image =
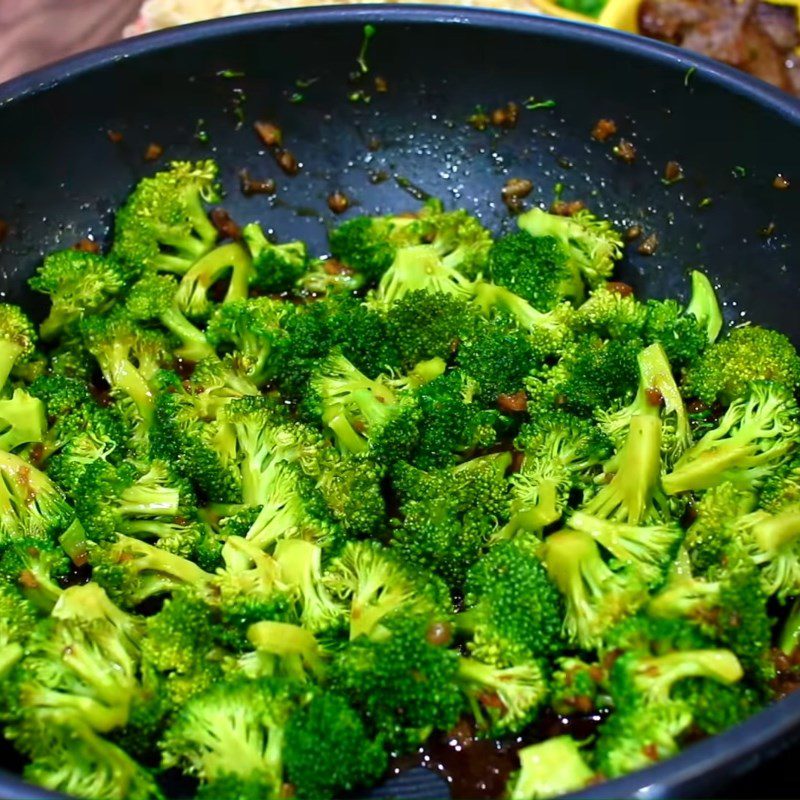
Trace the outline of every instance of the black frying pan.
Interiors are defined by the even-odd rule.
[[[0,87],[0,216],[11,228],[0,250],[0,287],[5,297],[38,312],[24,284],[44,252],[91,235],[103,240],[115,209],[138,178],[155,168],[142,159],[149,142],[164,146],[165,158],[213,156],[220,162],[228,194],[223,206],[240,222],[258,219],[284,239],[299,237],[324,252],[326,228],[336,221],[325,200],[333,190],[342,190],[357,203],[349,214],[396,211],[415,207],[425,193],[474,211],[497,231],[511,223],[499,191],[509,177],[530,178],[536,186],[527,201],[549,205],[560,182],[564,199],[580,199],[625,228],[634,223],[660,239],[655,256],[640,256],[633,247],[619,274],[647,296],[685,295],[687,270],[702,265],[721,285],[729,321],[750,319],[780,328],[800,343],[800,102],[708,60],[652,42],[591,27],[519,15],[447,8],[367,6],[270,13],[187,27],[123,43],[59,64]],[[586,797],[702,795],[732,781],[790,743],[800,728],[800,692],[727,733],[689,748],[670,762],[582,793]],[[285,176],[252,133],[255,119],[272,119],[285,130],[286,143],[304,166],[296,177]],[[557,105],[522,111],[515,129],[478,131],[465,123],[478,103],[488,110],[531,97]],[[591,141],[589,133],[599,117],[613,118],[639,154],[632,165],[614,158],[610,145]],[[444,785],[412,773],[375,796],[446,797]],[[275,198],[242,196],[236,175],[244,167],[257,178],[275,177],[279,188]],[[366,22],[379,28],[367,57],[373,72],[355,84],[349,81]],[[53,797],[10,776],[0,776],[0,795],[8,799]],[[668,187],[660,180],[667,160],[679,160],[686,179]],[[778,172],[795,179],[788,191],[772,188]],[[237,89],[244,91],[243,126],[236,122]],[[375,93],[373,75],[387,79],[389,93]],[[243,71],[245,78],[218,77],[220,70]],[[107,130],[123,133],[122,143],[110,142]]]

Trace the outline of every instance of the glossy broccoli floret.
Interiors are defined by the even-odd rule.
[[[538,555],[539,541],[518,536],[514,540],[496,545],[469,569],[465,584],[465,610],[457,618],[458,627],[470,633],[469,650],[478,659],[502,668],[554,654],[563,648],[562,631],[564,612],[562,598],[550,579]]]
[[[0,302],[0,390],[4,387],[13,369],[31,359],[34,354],[37,338],[35,328],[32,322],[18,306]]]
[[[297,241],[281,244],[274,244],[267,239],[261,227],[254,222],[242,228],[242,236],[253,260],[253,275],[250,282],[256,289],[269,293],[278,293],[291,291],[308,266],[308,256],[306,246],[303,242]]]
[[[525,218],[521,217],[519,221],[522,229],[498,239],[490,250],[487,274],[493,283],[503,286],[529,302],[537,311],[548,312],[565,300],[577,305],[584,299],[585,289],[580,270],[560,241],[552,236],[535,237],[524,228]]]
[[[456,683],[459,666],[459,655],[441,643],[436,618],[406,616],[389,623],[371,637],[360,637],[354,640],[335,658],[330,667],[331,686],[349,697],[356,707],[368,715],[376,731],[384,736],[387,746],[407,750],[417,746],[434,729],[446,730],[456,722],[464,703]]]
[[[576,741],[569,736],[559,736],[538,744],[528,746],[519,750],[520,770],[512,777],[508,793],[511,800],[533,800],[558,796],[582,789],[593,780],[594,773],[583,756]]]
[[[558,241],[568,256],[568,263],[572,269],[576,269],[590,287],[594,287],[610,277],[615,263],[622,255],[622,241],[620,236],[607,221],[598,219],[588,211],[580,211],[570,217],[549,214],[539,209],[532,209],[519,217],[518,222],[520,228],[536,238],[553,237]]]
[[[293,714],[287,724],[284,750],[286,773],[299,798],[319,799],[332,798],[361,786],[369,785],[381,776],[387,765],[387,756],[381,741],[370,738],[363,721],[342,696],[332,693],[326,693],[314,697],[308,704]]]
[[[663,487],[668,494],[707,489],[727,480],[750,486],[762,483],[766,475],[789,457],[797,445],[798,425],[798,410],[796,400],[783,384],[763,382],[751,384],[748,393],[731,404],[719,423],[681,456],[670,473],[663,478]]]
[[[781,333],[755,325],[749,325],[732,329],[729,334],[711,346],[687,374],[683,389],[686,396],[694,396],[709,404],[718,400],[726,404],[745,397],[749,391],[749,384],[754,381],[768,381],[784,385],[788,391],[796,391],[800,385],[800,357],[789,339]]]
[[[144,268],[183,274],[214,247],[218,234],[207,215],[204,204],[216,201],[220,198],[217,182],[218,168],[214,162],[208,160],[196,162],[173,162],[168,169],[140,181],[122,208],[116,213],[113,255],[124,265],[129,274],[136,275]]]
[[[604,338],[627,339],[642,337],[647,317],[647,307],[631,294],[624,294],[602,285],[593,291],[587,300],[579,306],[571,322],[573,328],[579,333],[596,333]]]
[[[99,254],[72,249],[58,251],[47,256],[29,283],[31,288],[50,297],[52,305],[49,314],[40,328],[43,340],[51,340],[63,332],[65,328],[86,315],[102,313],[111,305],[124,288],[126,281],[124,270],[114,259]]]
[[[25,444],[40,442],[44,440],[47,427],[44,405],[40,399],[29,394],[24,390],[17,388],[10,399],[0,399],[0,450],[11,451]]]

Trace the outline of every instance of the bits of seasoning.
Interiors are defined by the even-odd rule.
[[[556,103],[554,100],[550,99],[537,100],[535,97],[531,96],[524,101],[523,105],[528,110],[532,110],[555,107]]]
[[[645,390],[645,399],[650,406],[656,407],[660,407],[664,401],[663,394],[656,388],[650,387]]]
[[[776,233],[777,227],[774,222],[770,222],[759,231],[760,235],[765,238],[768,238]]]
[[[268,121],[255,121],[254,126],[256,132],[263,143],[266,147],[271,148],[279,147],[282,144],[283,138],[281,129],[273,123]]]
[[[429,643],[435,646],[447,646],[452,640],[453,632],[452,625],[448,622],[439,622],[437,621],[430,624],[426,632],[426,638]]]
[[[585,209],[585,204],[580,200],[567,201],[557,200],[551,204],[550,212],[554,214],[567,217],[572,216],[579,211]]]
[[[640,225],[631,225],[625,232],[624,236],[627,241],[633,241],[637,239],[642,235],[643,231]]]
[[[646,237],[637,248],[637,252],[642,255],[651,256],[657,251],[659,243],[656,233],[652,233]]]
[[[9,231],[9,224],[4,220],[0,218],[0,244],[7,238]]]
[[[275,153],[276,161],[285,174],[290,175],[296,175],[300,168],[299,163],[294,155],[287,149],[281,149]]]
[[[198,119],[196,125],[195,129],[194,138],[198,141],[204,144],[210,142],[210,136],[208,132],[205,127],[205,119]]]
[[[683,179],[684,175],[683,168],[679,162],[671,160],[667,162],[662,180],[663,183],[667,185],[677,182]]]
[[[591,137],[597,141],[604,142],[617,133],[617,125],[613,119],[600,118],[596,123],[591,133]]]
[[[519,115],[519,106],[515,103],[510,101],[503,107],[498,108],[492,111],[490,115],[491,124],[496,127],[509,129],[515,127],[518,121]]]
[[[245,73],[242,71],[231,69],[225,69],[217,71],[216,76],[220,78],[227,79],[232,79],[245,77]]]
[[[743,178],[747,176],[747,171],[745,167],[740,165],[737,165],[732,168],[732,175],[737,178]]]
[[[510,413],[521,413],[527,410],[528,403],[526,395],[524,391],[519,391],[513,394],[502,394],[498,396],[498,407],[503,411]]]
[[[267,195],[271,195],[275,193],[276,189],[276,182],[271,178],[263,179],[257,179],[251,178],[247,170],[244,169],[239,172],[241,190],[244,195],[249,196],[260,194]]]
[[[150,143],[146,149],[144,155],[145,161],[152,162],[158,160],[163,155],[164,147],[157,143]]]
[[[381,76],[375,76],[374,83],[375,91],[379,93],[387,93],[389,89],[387,80]]]
[[[693,66],[688,69],[684,75],[684,86],[688,87],[690,83],[692,77],[698,69]]]
[[[124,138],[123,134],[119,131],[110,129],[106,133],[108,140],[114,144],[118,144],[122,142]]]
[[[88,238],[82,238],[73,245],[72,249],[77,251],[97,254],[101,252],[101,248],[99,243]]]
[[[511,211],[519,211],[522,206],[522,199],[528,196],[531,192],[533,188],[533,184],[531,180],[520,178],[510,178],[506,182],[501,191],[502,200]]]
[[[781,190],[785,190],[790,188],[790,180],[780,173],[774,177],[774,179],[772,184],[775,189]]]
[[[381,149],[382,143],[380,139],[376,136],[371,136],[367,142],[367,149],[371,152],[376,152]]]
[[[621,138],[618,143],[613,149],[613,153],[617,158],[625,163],[632,163],[635,161],[637,154],[636,149],[632,142],[623,138]]]
[[[340,214],[347,210],[350,204],[349,199],[343,192],[336,190],[329,195],[327,199],[327,205],[332,212],[336,214]]]
[[[229,238],[235,240],[241,239],[241,228],[231,217],[229,213],[223,208],[214,208],[210,214],[210,220],[218,232],[225,238]]]
[[[625,297],[633,295],[634,291],[632,286],[622,281],[610,281],[605,284],[607,291],[620,295],[621,297]]]
[[[713,201],[710,197],[706,197],[702,199],[701,199],[699,203],[698,204],[698,208],[702,209],[712,205]]]
[[[485,131],[488,127],[490,123],[490,119],[481,105],[476,106],[474,113],[466,121],[474,128],[479,131]]]

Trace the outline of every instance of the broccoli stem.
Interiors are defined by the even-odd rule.
[[[699,454],[694,460],[682,465],[678,465],[674,471],[664,476],[662,480],[663,489],[669,496],[692,490],[704,490],[717,485],[720,481],[720,476],[728,470],[732,470],[736,468],[749,456],[753,455],[754,447],[751,443],[736,445],[725,442],[722,446],[707,450]]]
[[[23,347],[9,340],[2,340],[0,343],[0,391],[4,387],[13,368],[16,362],[23,353]]]
[[[719,335],[724,321],[713,286],[705,274],[695,270],[691,274],[692,284],[692,293],[690,302],[687,308],[687,313],[693,315],[706,330],[709,343],[713,343]]]
[[[129,360],[122,358],[108,365],[108,379],[110,384],[128,396],[134,403],[141,418],[147,427],[152,420],[154,405],[154,399],[152,391],[142,376]]]
[[[780,650],[788,655],[793,654],[800,643],[800,598],[796,598],[781,631],[779,642]]]
[[[756,524],[753,529],[753,536],[760,549],[767,553],[776,553],[793,544],[800,536],[800,510],[792,509],[773,516],[770,516]]]
[[[182,344],[176,351],[179,357],[192,361],[198,361],[208,357],[212,357],[216,355],[214,348],[209,344],[201,330],[195,326],[176,308],[171,308],[164,313],[159,318],[163,325],[180,339]]]
[[[23,656],[24,652],[22,647],[19,643],[13,642],[0,647],[0,680],[4,679]]]

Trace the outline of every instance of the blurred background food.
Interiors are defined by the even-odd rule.
[[[800,97],[800,0],[608,0],[448,0],[441,4],[507,9],[520,12],[549,14],[578,21],[592,22],[678,45],[737,67]],[[0,0],[0,81],[77,51],[109,42],[123,35],[130,36],[188,23],[225,16],[291,7],[335,5],[337,0],[144,0],[83,0]]]

